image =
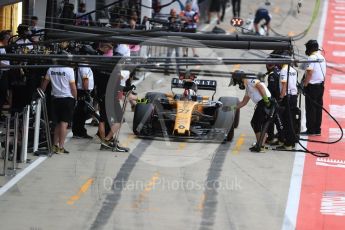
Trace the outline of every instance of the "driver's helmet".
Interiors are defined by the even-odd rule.
[[[190,89],[186,89],[184,92],[183,96],[186,98],[187,97],[197,96],[197,84],[193,81],[191,81],[193,84],[191,88]]]

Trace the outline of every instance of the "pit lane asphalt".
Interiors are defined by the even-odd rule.
[[[225,144],[172,142],[135,139],[131,131],[131,119],[134,114],[128,111],[120,139],[122,144],[131,148],[130,154],[99,151],[99,142],[95,139],[90,141],[71,139],[65,147],[72,152],[68,155],[56,155],[45,161],[0,198],[0,229],[169,229],[280,229],[282,225],[294,157],[294,153],[269,151],[265,153],[252,153],[248,151],[255,138],[249,123],[254,107],[251,103],[241,111],[240,127],[235,130],[234,141]],[[292,32],[297,33],[305,28],[310,19],[313,1],[306,0],[300,14],[293,17],[295,8],[290,8],[290,2],[278,1],[272,6],[273,28],[285,34]],[[141,96],[145,91],[157,90],[166,92],[170,90],[170,78],[152,74],[137,87]],[[228,88],[229,79],[218,79],[218,89],[216,99],[220,96],[235,96],[242,98],[244,92],[232,87]],[[228,57],[232,55],[245,57],[262,56],[263,52],[218,50],[217,55]],[[316,22],[308,36],[296,44],[302,51],[304,42],[311,38],[316,38],[319,22]],[[254,13],[255,5],[250,0],[242,1],[242,15],[246,16],[251,9]],[[250,71],[266,71],[263,66],[230,66],[230,70],[239,68]],[[280,24],[290,9],[292,14],[284,21],[284,26],[275,28],[275,23]],[[224,23],[220,26],[230,32],[231,27]],[[89,127],[89,134],[95,134],[95,128]],[[231,19],[231,13],[227,14],[226,23]],[[202,51],[197,51],[201,57],[205,55]]]

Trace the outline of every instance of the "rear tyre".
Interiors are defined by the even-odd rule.
[[[234,128],[238,128],[240,119],[240,109],[237,109],[235,113],[234,122]],[[237,98],[236,104],[240,103],[239,102],[239,99]]]
[[[148,102],[152,103],[156,100],[165,99],[167,98],[165,94],[160,92],[149,92],[147,93],[146,93],[145,97],[148,101]]]
[[[219,100],[223,105],[222,107],[218,109],[217,117],[215,123],[214,128],[220,129],[224,129],[225,131],[225,135],[223,139],[223,141],[232,141],[232,140],[234,136],[234,128],[235,122],[234,124],[235,118],[235,112],[227,109],[225,109],[238,104],[238,98],[234,97],[220,97]]]

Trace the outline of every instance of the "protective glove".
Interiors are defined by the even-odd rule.
[[[263,100],[266,107],[269,108],[271,105],[271,103],[268,97],[267,96],[263,96]]]

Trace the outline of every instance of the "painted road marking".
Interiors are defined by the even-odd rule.
[[[307,154],[305,160],[302,184],[300,196],[298,213],[296,226],[289,229],[307,230],[311,229],[316,230],[328,229],[337,230],[343,230],[345,225],[345,218],[338,218],[345,215],[345,191],[344,193],[345,181],[341,179],[345,177],[345,169],[337,167],[321,167],[317,165],[315,157]],[[331,84],[331,74],[337,71],[343,71],[344,65],[343,61],[344,57],[334,57],[332,51],[343,50],[331,45],[327,41],[333,38],[334,29],[333,26],[328,26],[326,31],[324,27],[320,32],[324,33],[325,38],[322,44],[324,49],[329,51],[325,53],[325,59],[335,62],[328,65],[328,74],[325,80],[325,91],[324,104],[328,105],[332,104],[332,100],[330,90],[335,86]],[[308,143],[308,148],[327,152],[336,160],[344,159],[343,152],[345,146],[345,142],[339,142],[333,145],[323,145],[319,143]],[[341,102],[337,102],[338,105],[331,105],[330,107],[331,113],[339,118],[344,117],[344,107],[339,105],[345,105],[344,98]],[[332,25],[335,19],[334,19],[331,8],[323,7],[321,8],[328,13],[326,25]],[[329,129],[329,127],[335,127],[331,119],[324,119],[322,123],[322,129]],[[336,165],[337,161],[333,164],[319,161],[318,164],[327,163],[325,164]],[[339,37],[344,37],[344,33],[334,34]],[[341,67],[340,70],[334,69],[330,69],[329,67]],[[339,119],[340,124],[344,126],[345,121]],[[333,134],[325,133],[327,139]],[[330,4],[335,0],[329,0]],[[322,1],[327,4],[328,0]],[[340,24],[340,19],[336,23]],[[344,10],[341,15],[344,15]],[[338,40],[345,41],[344,39]]]
[[[345,7],[341,6],[337,6],[333,8],[336,10],[345,10]]]
[[[144,190],[140,193],[138,197],[133,203],[132,208],[138,209],[139,207],[140,209],[141,204],[145,201],[148,196],[148,194],[152,191],[156,184],[159,179],[160,173],[158,172],[156,172],[151,178],[150,180],[145,186]]]
[[[334,30],[339,30],[344,31],[345,29],[345,27],[334,27]],[[345,19],[345,15],[343,18]]]
[[[345,19],[345,16],[341,15],[335,15],[334,17],[338,19]],[[335,26],[335,30],[338,30],[336,28]],[[341,28],[341,27],[340,26],[340,28]]]
[[[274,7],[273,11],[275,14],[279,14],[280,12],[280,8],[281,7],[278,6]]]
[[[181,150],[179,151],[186,149],[184,148],[188,145],[185,143],[179,143],[178,150]]]
[[[32,163],[29,166],[19,173],[9,181],[3,186],[0,189],[0,196],[4,194],[5,193],[16,184],[25,176],[28,174],[34,169],[38,166],[44,161],[48,158],[46,157],[39,157]]]
[[[345,84],[345,75],[333,74],[331,77],[331,83],[334,84]]]
[[[198,211],[202,211],[204,208],[205,207],[206,195],[204,192],[201,197],[200,203],[199,204],[197,208]]]
[[[282,230],[289,230],[296,229],[300,203],[301,203],[302,185],[302,180],[304,175],[305,161],[306,160],[305,153],[297,152],[296,151],[290,183],[288,198],[283,221]],[[325,27],[326,23],[328,7],[328,0],[324,0],[321,14],[320,27],[317,40],[323,45]],[[305,146],[306,143],[301,142]]]
[[[345,42],[337,41],[328,41],[329,44],[334,45],[338,45],[345,46]]]
[[[327,65],[327,67],[336,68],[345,68],[345,63],[332,63],[328,62]]]
[[[233,65],[231,72],[232,71],[233,72],[237,70],[239,70],[241,65],[240,64],[237,64]]]
[[[244,134],[241,134],[237,141],[235,146],[233,150],[232,149],[232,154],[237,154],[239,153],[242,146],[244,144],[245,136]]]
[[[330,112],[333,117],[341,119],[345,118],[345,105],[330,105]]]
[[[128,147],[130,143],[134,140],[135,136],[134,134],[129,134],[127,138],[123,143],[122,141],[122,146],[124,147]]]
[[[316,165],[321,166],[331,167],[340,168],[345,168],[345,160],[341,160],[326,158],[317,158],[316,163]]]
[[[345,34],[343,33],[334,33],[335,38],[336,37],[341,37],[339,38],[345,37]],[[344,23],[345,25],[345,20]]]
[[[300,198],[303,174],[305,159],[305,153],[303,153],[297,152],[295,156],[293,169],[291,177],[290,185],[287,203],[284,218],[282,229],[283,230],[288,230],[295,229],[297,218],[298,209]],[[303,141],[301,145],[305,146],[305,141]]]
[[[80,188],[77,194],[73,196],[71,196],[67,202],[67,204],[72,205],[81,198],[82,195],[88,191],[89,187],[93,184],[94,180],[94,179],[91,178],[87,180]]]
[[[291,37],[295,35],[296,34],[292,31],[289,31],[288,34],[289,37]]]
[[[333,56],[338,57],[345,57],[345,51],[333,51],[332,54]]]
[[[323,193],[323,194],[321,202],[321,206],[320,210],[321,214],[325,215],[344,216],[345,216],[345,192],[333,191],[327,191]]]
[[[340,20],[336,20],[335,19],[334,24],[345,24],[345,21]]]
[[[330,94],[331,97],[336,98],[345,98],[345,90],[329,90]]]
[[[340,138],[341,134],[341,130],[338,128],[329,128],[329,140],[336,140]],[[343,134],[345,133],[345,129],[342,129],[343,133]],[[345,136],[343,136],[342,140],[343,138],[344,140]]]
[[[333,13],[331,14],[345,14],[345,11],[341,11],[334,10],[330,11]]]

